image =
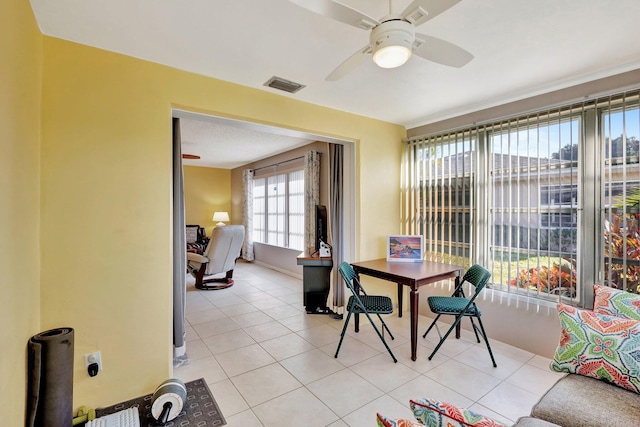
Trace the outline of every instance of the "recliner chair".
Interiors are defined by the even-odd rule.
[[[202,255],[194,253],[187,253],[187,266],[189,273],[195,277],[196,281],[195,287],[202,290],[212,290],[228,288],[233,285],[232,275],[236,260],[239,256],[243,243],[245,232],[244,226],[240,225],[228,225],[215,227],[206,249]],[[224,277],[219,276],[224,273]]]

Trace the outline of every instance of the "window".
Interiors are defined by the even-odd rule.
[[[261,242],[266,243],[266,178],[254,178],[253,199],[253,227],[252,234],[254,242]]]
[[[289,174],[289,207],[288,211],[289,233],[289,247],[302,250],[304,247],[304,229],[305,225],[304,210],[304,171],[300,170]]]
[[[578,195],[578,189],[576,184],[565,184],[563,185],[543,185],[540,189],[540,205],[549,207],[554,206],[571,205],[575,205]]]
[[[413,145],[407,155],[415,160],[415,166],[407,170],[403,178],[403,185],[406,190],[403,205],[412,213],[406,221],[408,234],[422,234],[425,238],[425,254],[428,260],[449,262],[462,264],[472,257],[473,228],[472,223],[475,214],[473,185],[474,181],[473,155],[475,143],[468,132],[421,142]]]
[[[577,277],[575,271],[577,254],[578,170],[580,131],[580,116],[567,111],[559,111],[526,120],[511,121],[492,127],[487,131],[489,158],[489,183],[488,190],[491,231],[489,268],[492,273],[494,287],[508,290],[510,286],[518,288],[525,294],[539,296],[561,295],[572,298],[576,297]]]
[[[601,113],[602,129],[601,139],[604,143],[602,223],[602,282],[612,287],[640,293],[640,231],[638,226],[640,219],[640,164],[639,160],[640,120],[640,110],[636,101],[632,98],[629,102],[613,103],[603,108]]]
[[[426,258],[468,266],[474,261],[484,265],[492,272],[491,289],[541,299],[589,300],[590,286],[580,287],[581,283],[605,283],[613,287],[640,293],[640,110],[638,106],[639,92],[628,93],[480,126],[449,134],[412,139],[407,142],[402,171],[402,203],[403,233],[423,234],[427,243]]]
[[[262,243],[299,250],[303,250],[304,242],[304,170],[297,170],[292,172],[282,173],[276,173],[254,179],[253,198],[253,241]]]
[[[287,188],[287,178],[286,174],[271,176],[267,178],[266,201],[266,215],[267,219],[266,234],[267,238],[265,242],[276,246],[287,247],[285,240],[286,228],[286,218],[287,208],[286,204]]]

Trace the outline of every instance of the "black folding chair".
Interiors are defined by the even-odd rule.
[[[393,312],[393,306],[391,298],[384,296],[367,295],[365,291],[362,287],[356,274],[351,265],[343,261],[339,267],[339,272],[352,293],[348,301],[347,308],[348,314],[343,327],[340,340],[334,357],[337,358],[352,314],[365,314],[394,361],[397,362],[396,358],[389,347],[384,337],[384,330],[386,330],[393,341],[394,338],[380,314],[389,314]],[[382,334],[371,318],[371,314],[377,315],[382,325]]]
[[[464,317],[469,317],[478,343],[480,343],[479,333],[483,337],[494,367],[497,367],[486,333],[481,320],[481,310],[476,306],[475,300],[487,283],[491,275],[490,272],[481,266],[476,264],[469,268],[456,288],[451,297],[435,296],[428,297],[428,302],[430,310],[437,315],[423,336],[424,339],[434,326],[435,326],[441,340],[427,359],[431,360],[447,338]],[[455,316],[455,320],[443,337],[436,323],[442,315],[451,315]],[[464,292],[464,283],[469,283],[476,288],[471,298],[466,298]],[[475,317],[478,320],[479,328],[474,321]]]

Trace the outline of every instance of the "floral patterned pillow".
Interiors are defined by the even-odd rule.
[[[640,295],[597,284],[594,284],[594,306],[593,311],[598,314],[610,315],[624,317],[631,319],[640,320]]]
[[[506,425],[485,416],[476,413],[467,409],[459,408],[450,404],[427,398],[410,400],[410,406],[417,420],[427,427],[507,427]]]
[[[562,303],[558,303],[558,310],[562,330],[559,343],[550,366],[553,371],[573,373],[606,381],[640,394],[640,321],[626,318],[608,315],[600,315],[592,311],[578,309]]]
[[[377,421],[378,427],[425,427],[421,424],[417,423],[411,420],[401,419],[391,419],[384,416],[378,413],[377,414]]]

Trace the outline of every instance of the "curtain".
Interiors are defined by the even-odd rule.
[[[328,144],[329,148],[330,174],[330,181],[329,194],[330,200],[329,221],[331,225],[332,249],[332,254],[334,266],[332,271],[333,291],[333,307],[339,307],[344,306],[344,299],[345,287],[342,282],[337,266],[344,261],[344,246],[343,202],[343,145],[337,144]]]
[[[186,337],[185,322],[186,300],[186,242],[185,227],[184,182],[182,163],[180,127],[179,118],[173,118],[173,258],[173,342],[174,346],[173,359],[174,368],[190,362],[186,351]]]
[[[320,153],[313,151],[307,151],[305,155],[304,180],[305,190],[305,228],[304,247],[309,249],[310,253],[314,251],[316,238],[315,221],[315,208],[320,199]]]
[[[248,261],[254,261],[253,236],[253,200],[254,172],[249,169],[243,170],[243,200],[242,221],[245,228],[245,237],[242,250],[242,258]]]

